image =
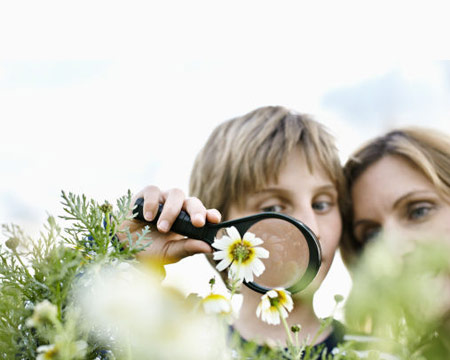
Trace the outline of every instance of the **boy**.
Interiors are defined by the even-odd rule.
[[[195,161],[190,180],[190,192],[193,197],[186,198],[181,190],[175,189],[164,192],[154,186],[147,187],[135,195],[134,199],[144,197],[144,214],[147,220],[153,220],[159,203],[164,203],[164,208],[157,225],[158,232],[152,233],[152,243],[140,256],[156,258],[164,263],[175,262],[187,256],[198,253],[210,254],[214,250],[207,244],[198,240],[184,238],[168,231],[181,209],[186,210],[195,226],[203,226],[206,221],[216,223],[222,218],[226,220],[266,211],[282,212],[300,220],[313,230],[319,240],[322,250],[322,262],[319,272],[313,282],[304,291],[293,295],[294,308],[287,319],[289,325],[301,324],[300,339],[315,336],[320,326],[320,321],[314,313],[312,302],[313,295],[326,275],[331,265],[342,231],[341,213],[344,184],[340,163],[333,139],[320,124],[306,116],[279,106],[270,106],[261,108],[223,123],[216,128]],[[287,334],[282,326],[275,326],[264,323],[255,314],[261,295],[243,286],[241,290],[244,299],[239,317],[232,326],[244,339],[260,343],[275,342],[286,343]],[[316,339],[316,343],[324,343],[329,352],[342,338],[333,327],[327,329]],[[132,232],[142,229],[144,223],[133,221],[127,224]]]

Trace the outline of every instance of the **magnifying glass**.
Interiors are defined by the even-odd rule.
[[[235,227],[243,239],[247,231],[263,241],[261,246],[269,252],[269,257],[262,260],[266,270],[251,282],[244,281],[245,285],[256,292],[265,293],[274,288],[284,288],[292,293],[298,293],[311,283],[319,270],[321,263],[321,250],[319,242],[313,232],[303,223],[287,215],[274,212],[266,212],[227,221],[216,224],[207,223],[202,227],[193,227],[189,214],[182,210],[171,227],[171,231],[187,237],[204,241],[212,246],[215,240],[227,236],[229,228]],[[133,213],[136,219],[147,222],[144,217],[143,212],[144,199],[140,198],[136,201]],[[156,218],[149,223],[156,224],[164,206],[160,204]]]

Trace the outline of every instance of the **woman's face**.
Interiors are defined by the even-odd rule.
[[[377,236],[381,232],[389,237],[395,235],[403,239],[409,239],[420,238],[424,233],[428,237],[436,235],[450,239],[450,205],[436,189],[420,170],[416,169],[408,160],[396,155],[387,155],[371,165],[356,179],[351,192],[354,213],[353,230],[356,240],[362,243],[369,241]]]
[[[308,286],[308,290],[314,288],[322,282],[330,267],[341,236],[342,225],[338,203],[338,194],[335,186],[323,169],[317,168],[310,172],[303,154],[299,149],[295,149],[288,157],[285,166],[280,170],[278,182],[269,184],[265,189],[248,195],[242,208],[232,205],[228,214],[230,219],[268,211],[284,213],[302,221],[313,231],[319,240],[322,252],[322,262],[319,272],[314,281],[315,286]]]

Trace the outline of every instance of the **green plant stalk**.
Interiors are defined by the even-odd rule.
[[[34,279],[32,275],[29,273],[28,269],[24,263],[23,262],[20,256],[15,249],[12,251],[16,258],[19,262],[27,275],[30,279]]]
[[[285,318],[283,317],[279,307],[279,305],[278,304],[277,309],[278,311],[282,322],[285,329],[286,333],[288,337],[288,344],[289,346],[293,346],[293,340],[290,331],[289,327]]]

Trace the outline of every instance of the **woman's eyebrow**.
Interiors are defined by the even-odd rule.
[[[403,195],[395,201],[392,207],[394,209],[398,207],[399,205],[410,197],[412,197],[418,195],[433,194],[433,191],[427,190],[413,190]]]

